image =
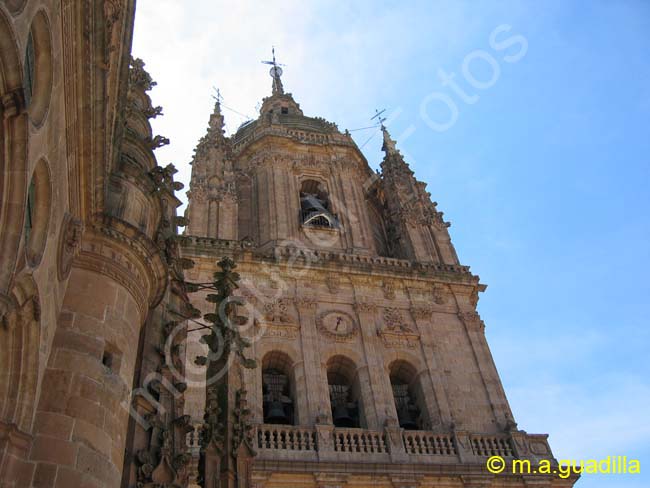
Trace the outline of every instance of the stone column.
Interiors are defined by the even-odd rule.
[[[132,295],[123,285],[104,275],[84,269],[73,268],[43,382],[44,387],[39,402],[36,417],[34,444],[31,454],[32,461],[58,465],[57,486],[81,486],[84,481],[93,481],[102,487],[118,487],[120,483],[129,411],[130,390],[132,385],[142,313]]]
[[[397,418],[394,402],[391,394],[385,390],[386,381],[379,376],[386,370],[382,355],[377,348],[376,317],[376,305],[365,301],[354,304],[359,320],[363,346],[366,360],[369,383],[371,394],[363,405],[371,404],[372,406],[366,414],[368,428],[374,430],[380,430],[387,418]]]
[[[158,254],[148,253],[146,248],[127,245],[131,229],[109,219],[103,224],[94,224],[85,234],[81,253],[73,264],[44,376],[33,429],[34,441],[30,456],[38,471],[49,466],[55,466],[50,479],[43,481],[43,486],[69,487],[74,486],[119,487],[123,466],[132,387],[139,346],[140,331],[152,301],[161,295],[164,282],[164,267]]]
[[[503,429],[512,422],[512,414],[508,403],[484,334],[485,325],[476,311],[472,311],[466,312],[458,312],[459,320],[463,323],[476,359],[477,365],[480,372],[493,411],[494,417]]]
[[[439,367],[437,362],[432,331],[433,324],[431,320],[433,311],[431,307],[427,305],[413,305],[410,309],[420,335],[420,340],[422,351],[428,371],[428,381],[421,385],[426,396],[425,400],[432,424],[435,419],[430,417],[437,414],[439,415],[439,420],[444,427],[449,426],[452,422],[452,417],[445,390],[441,380],[443,372]],[[428,392],[435,394],[432,396]]]
[[[317,301],[310,297],[300,297],[295,301],[299,313],[300,329],[300,338],[302,346],[308,414],[308,420],[307,425],[311,425],[320,416],[331,420],[331,414],[329,404],[329,396],[325,388],[327,384],[327,378],[321,366],[320,349],[318,343],[315,314],[317,306]]]
[[[349,252],[367,252],[368,245],[364,240],[362,233],[362,225],[360,207],[349,175],[341,175],[340,179],[342,191],[343,192],[341,201],[337,202],[338,206],[337,211],[342,222],[351,239],[351,243],[348,239]]]
[[[390,418],[386,420],[384,430],[390,454],[391,461],[398,463],[405,463],[408,459],[408,455],[405,450],[403,439],[403,430],[399,425],[396,417],[394,418]]]

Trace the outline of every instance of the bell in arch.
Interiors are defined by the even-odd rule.
[[[400,427],[407,430],[417,430],[418,428],[417,419],[416,415],[417,413],[414,408],[400,408],[397,413]]]
[[[340,427],[354,427],[356,423],[354,419],[350,414],[349,408],[345,405],[335,405],[333,411],[333,422],[335,426]]]
[[[290,419],[285,410],[283,402],[279,400],[272,400],[269,404],[268,411],[266,416],[264,422],[268,424],[288,424]]]
[[[354,402],[349,402],[349,393],[350,387],[347,385],[329,385],[333,420],[334,425],[338,427],[357,427],[357,420],[355,415],[356,405]]]
[[[408,385],[402,384],[392,384],[398,418],[400,427],[407,430],[418,430],[418,420],[419,410],[410,397],[408,389]]]

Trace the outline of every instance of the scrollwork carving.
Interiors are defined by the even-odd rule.
[[[58,265],[57,272],[59,280],[63,281],[69,276],[74,258],[76,257],[80,250],[83,230],[83,223],[69,214],[65,214],[61,227],[58,251]]]

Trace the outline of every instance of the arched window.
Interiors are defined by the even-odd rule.
[[[361,408],[360,395],[360,390],[356,366],[351,360],[343,356],[335,356],[327,362],[327,376],[333,422],[336,427],[361,427],[363,418],[363,412]]]
[[[30,236],[33,226],[34,222],[35,202],[35,180],[33,177],[28,188],[27,200],[26,204],[25,217],[24,227],[25,241],[29,243]]]
[[[271,424],[282,424],[293,425],[297,416],[295,410],[295,383],[293,379],[293,363],[289,357],[283,352],[276,351],[268,353],[263,359],[262,364],[262,375],[263,413],[264,423]]]
[[[25,205],[25,214],[23,228],[25,239],[25,250],[27,261],[31,267],[35,267],[39,264],[44,250],[47,238],[47,233],[50,219],[51,201],[51,181],[49,168],[45,160],[42,159],[38,161],[29,185]]]
[[[306,180],[302,182],[300,193],[301,219],[302,224],[315,227],[333,228],[338,227],[338,221],[335,215],[331,211],[330,201],[326,190],[323,184],[315,180]]]
[[[415,368],[407,362],[402,360],[397,360],[392,363],[389,368],[391,384],[399,423],[402,428],[409,430],[421,430],[427,428],[429,424],[424,397],[419,380]]]
[[[25,104],[28,108],[32,99],[35,71],[35,53],[33,36],[31,30],[28,34],[24,62],[23,85],[24,92]]]

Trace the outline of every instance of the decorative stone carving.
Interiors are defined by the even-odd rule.
[[[363,300],[365,301],[359,301],[355,303],[355,309],[358,314],[365,313],[373,313],[376,311],[377,307],[378,306],[373,303],[368,301]]]
[[[299,334],[299,327],[294,325],[267,325],[264,330],[264,337],[291,340],[293,340],[297,338]]]
[[[430,306],[425,304],[420,305],[413,305],[411,309],[411,313],[416,320],[426,320],[430,319],[434,309]]]
[[[476,311],[472,311],[468,312],[458,312],[458,316],[463,323],[468,327],[468,329],[474,330],[483,331],[485,327],[485,325],[480,316]]]
[[[279,299],[264,301],[263,307],[264,311],[264,318],[266,322],[273,324],[285,324],[296,323],[289,311],[289,308],[293,302],[288,298],[279,298]]]
[[[151,149],[156,149],[164,146],[170,144],[170,140],[169,139],[165,137],[160,135],[157,135],[151,140],[150,145]]]
[[[395,291],[396,285],[394,281],[392,280],[384,280],[382,284],[382,288],[384,295],[385,299],[391,300],[395,299]]]
[[[326,284],[330,293],[335,294],[337,294],[340,290],[341,286],[341,282],[339,276],[333,273],[329,273],[327,276],[326,280]]]
[[[383,312],[383,318],[384,324],[382,328],[378,330],[378,334],[381,338],[386,348],[407,348],[411,349],[417,346],[419,338],[419,334],[410,326],[405,322],[401,311],[396,308],[385,308]]]
[[[396,333],[387,331],[379,331],[378,334],[382,340],[384,347],[391,349],[396,348],[413,349],[417,347],[419,338],[419,335],[415,334]]]
[[[413,329],[409,325],[405,323],[401,311],[396,308],[391,307],[384,309],[383,316],[385,328],[391,331],[406,332],[413,332]]]
[[[295,300],[296,305],[298,308],[314,310],[317,308],[318,303],[316,299],[312,297],[297,297]]]
[[[448,300],[448,296],[447,291],[445,286],[440,284],[433,284],[433,294],[434,302],[439,305],[446,304]]]
[[[316,322],[318,330],[324,335],[333,340],[340,342],[352,340],[358,331],[358,327],[354,318],[346,312],[334,310],[330,310],[322,313],[317,317]]]
[[[83,230],[83,223],[69,214],[66,214],[61,225],[61,229],[60,234],[58,250],[58,265],[57,272],[59,281],[65,280],[70,274],[72,263],[81,248],[81,242]]]
[[[157,83],[153,81],[151,77],[144,68],[145,64],[141,59],[137,58],[133,59],[132,57],[129,73],[129,84],[140,87],[142,90],[147,91],[154,87]]]

